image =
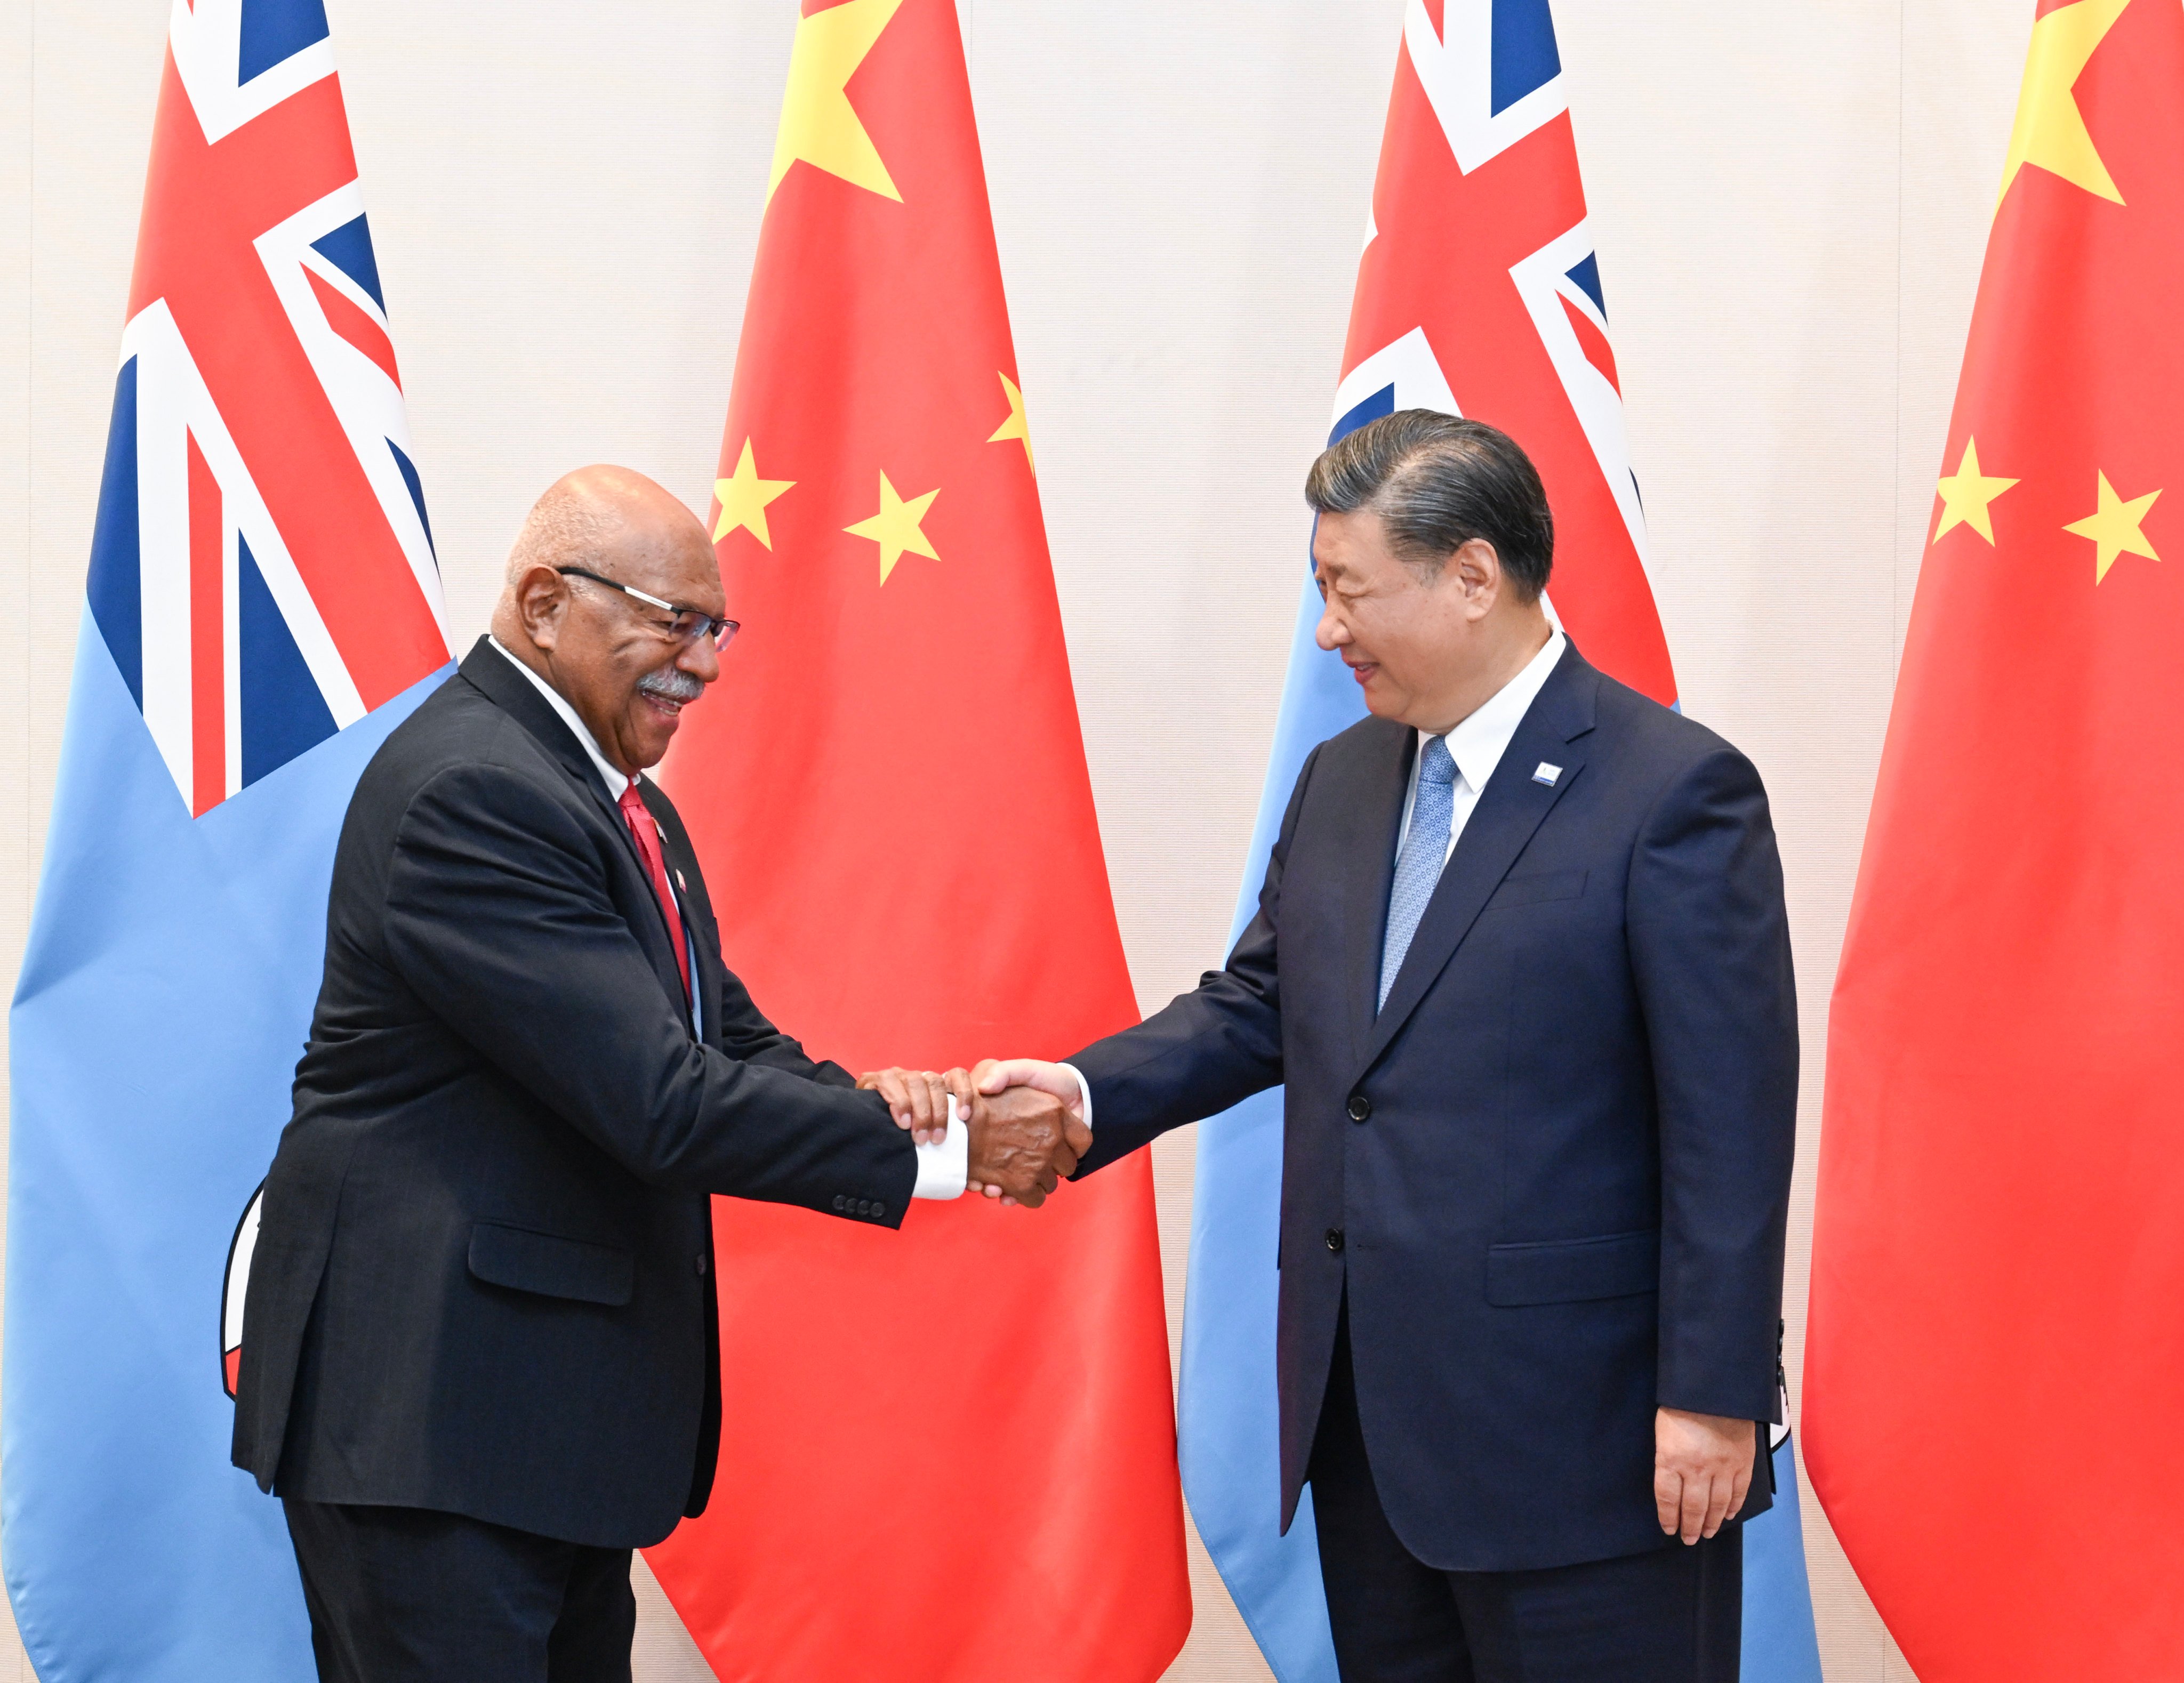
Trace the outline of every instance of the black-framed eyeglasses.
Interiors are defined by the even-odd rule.
[[[671,625],[655,627],[675,641],[689,644],[703,636],[712,641],[716,649],[725,649],[740,628],[738,621],[710,615],[694,608],[675,604],[582,567],[561,566],[554,570],[561,575],[578,577],[604,586],[671,616]]]

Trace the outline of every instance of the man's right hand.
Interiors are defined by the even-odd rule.
[[[1036,1208],[1090,1148],[1092,1136],[1076,1116],[1074,1105],[1056,1095],[1045,1083],[1010,1085],[999,1079],[979,1083],[983,1101],[972,1113],[970,1123],[968,1186],[991,1197]],[[1069,1098],[1075,1099],[1073,1078],[1061,1070],[1061,1078],[1070,1084]],[[1001,1069],[989,1062],[979,1070]]]
[[[969,1073],[977,1090],[986,1095],[996,1095],[1011,1087],[1030,1086],[1061,1101],[1080,1124],[1082,1089],[1073,1072],[1064,1064],[1034,1059],[999,1060],[989,1058],[981,1060]],[[1079,1156],[1089,1148],[1089,1133]]]

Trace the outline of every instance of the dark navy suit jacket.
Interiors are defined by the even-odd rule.
[[[1075,1055],[1092,1093],[1096,1144],[1081,1173],[1278,1082],[1286,1084],[1278,1351],[1284,1529],[1304,1484],[1346,1290],[1360,1413],[1377,1489],[1396,1534],[1418,1558],[1441,1569],[1508,1570],[1576,1563],[1663,1546],[1651,1488],[1657,1405],[1765,1422],[1776,1416],[1779,1318],[1798,1062],[1794,989],[1778,853],[1761,781],[1748,760],[1711,732],[1597,672],[1570,647],[1557,663],[1478,799],[1383,1009],[1373,1008],[1400,820],[1417,733],[1369,719],[1315,749],[1300,775],[1266,873],[1258,913],[1223,969],[1144,1023]],[[1745,1518],[1771,1500],[1764,1449]]]

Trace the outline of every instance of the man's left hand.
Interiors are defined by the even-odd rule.
[[[1713,1536],[1742,1508],[1755,1469],[1756,1429],[1754,1421],[1697,1413],[1663,1407],[1657,1411],[1654,1489],[1661,1530],[1690,1545]]]
[[[898,1126],[911,1131],[916,1144],[936,1143],[945,1135],[948,1120],[948,1098],[952,1095],[958,1101],[959,1112],[967,1122],[979,1107],[980,1096],[967,1071],[960,1067],[944,1073],[894,1067],[864,1073],[856,1081],[859,1089],[877,1091],[883,1097]]]

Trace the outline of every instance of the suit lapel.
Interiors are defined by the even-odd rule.
[[[1459,947],[1488,901],[1553,805],[1580,777],[1586,759],[1577,741],[1591,729],[1599,676],[1571,646],[1535,699],[1477,801],[1418,925],[1386,1002],[1374,1020],[1362,1059],[1367,1067],[1381,1055]],[[1533,772],[1543,761],[1561,766],[1552,785],[1535,782]],[[1382,883],[1383,917],[1391,867],[1384,864],[1376,874]]]
[[[596,766],[567,725],[510,660],[482,637],[460,667],[461,674],[524,726],[564,770],[588,791],[627,848],[628,856],[643,870],[642,861],[622,814],[608,792]]]
[[[692,945],[694,984],[701,1002],[703,1030],[717,1037],[723,1017],[722,1000],[724,962],[706,926],[707,919],[685,918]]]
[[[1374,732],[1359,766],[1356,795],[1346,802],[1346,832],[1338,844],[1340,857],[1357,861],[1359,868],[1347,872],[1343,915],[1346,997],[1350,1015],[1353,1056],[1362,1056],[1372,1032],[1386,916],[1404,800],[1418,739],[1414,729],[1391,724]]]
[[[510,660],[482,636],[460,667],[460,675],[529,731],[554,761],[591,795],[618,839],[626,856],[645,888],[645,898],[657,906],[649,873],[622,812],[610,796],[597,768],[571,729]],[[663,915],[632,923],[632,928],[672,1000],[682,1004],[682,983]]]
[[[493,647],[488,638],[482,637],[460,667],[460,675],[529,731],[552,758],[580,783],[586,786],[610,811],[615,811],[599,773],[575,735],[510,658]]]

